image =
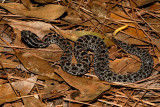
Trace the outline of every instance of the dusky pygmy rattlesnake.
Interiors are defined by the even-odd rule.
[[[85,35],[79,38],[78,39],[75,43],[74,52],[75,57],[77,61],[77,64],[71,62],[72,58],[72,47],[68,40],[63,38],[63,37],[56,33],[47,33],[41,41],[38,36],[35,34],[29,31],[24,30],[21,32],[22,40],[29,46],[35,48],[43,48],[49,46],[49,45],[54,43],[58,45],[63,51],[63,55],[61,56],[60,63],[61,68],[68,73],[74,75],[82,75],[88,72],[91,63],[89,53],[88,55],[88,50],[92,50],[94,54],[94,67],[95,73],[101,81],[102,80],[110,82],[135,82],[145,78],[149,76],[151,73],[153,69],[153,59],[151,55],[145,50],[137,47],[133,45],[129,45],[113,38],[113,41],[124,50],[130,54],[131,54],[135,55],[139,57],[141,61],[141,65],[139,70],[136,72],[130,74],[124,75],[117,74],[111,71],[109,67],[109,63],[108,50],[106,44],[99,38],[95,36],[91,35]]]

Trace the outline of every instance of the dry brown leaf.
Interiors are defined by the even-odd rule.
[[[43,60],[43,59],[38,58],[33,55],[29,53],[25,53],[17,51],[15,51],[15,53],[16,55],[25,67],[26,69],[33,73],[43,76],[50,77],[52,79],[58,80],[59,81],[63,81],[63,79],[59,77],[59,76],[54,73],[54,70],[48,62]]]
[[[12,14],[21,15],[27,16],[40,18],[50,20],[56,19],[58,18],[65,12],[66,8],[66,7],[59,5],[49,4],[42,7],[38,7],[32,8],[33,9],[29,11],[26,7],[23,6],[25,5],[18,3],[0,3],[0,6],[6,9],[12,13]]]
[[[14,28],[14,29],[18,29],[20,31],[24,30],[28,30],[32,32],[38,34],[36,35],[40,35],[40,37],[43,37],[46,33],[46,32],[50,31],[51,27],[52,28],[54,27],[50,24],[38,21],[26,21],[16,20],[4,18],[4,19],[6,22],[8,24]],[[42,32],[44,32],[43,34],[42,36]]]
[[[5,83],[7,84],[0,85],[0,91],[1,89],[0,93],[0,97],[1,95],[0,100],[0,105],[6,102],[10,102],[20,99],[19,97],[18,99],[14,91],[13,90],[13,89],[9,83]]]
[[[140,67],[140,62],[139,62],[132,58],[124,57],[123,58],[114,60],[115,61],[110,61],[110,67],[112,70],[112,71],[117,73],[118,74],[123,74],[132,73],[138,71]],[[138,57],[137,60],[139,60]]]
[[[25,79],[27,80],[14,82],[12,84],[14,88],[14,89],[18,90],[21,94],[25,95],[29,93],[35,84],[37,80],[37,77],[35,76],[33,77]]]
[[[107,85],[103,84],[103,81],[90,79],[77,76],[73,76],[65,72],[61,69],[58,70],[56,69],[55,68],[55,72],[59,74],[70,86],[74,87],[80,91],[80,95],[76,97],[75,96],[75,100],[82,101],[89,101],[93,100],[99,96],[101,94],[107,90],[111,89],[110,88],[110,85]]]
[[[61,96],[63,95],[59,94],[66,91],[71,88],[66,84],[57,82],[58,81],[52,80],[46,80],[45,83],[45,88],[44,86],[45,89],[39,92],[43,93],[47,93],[45,94],[43,94],[42,97],[43,99],[52,97],[53,99],[53,97],[56,98]],[[51,94],[52,93],[54,94]]]
[[[25,107],[48,107],[46,104],[42,103],[43,102],[38,99],[34,97],[27,97],[29,98],[25,97],[27,98],[22,98],[24,103]]]

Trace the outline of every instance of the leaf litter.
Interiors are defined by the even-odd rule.
[[[101,107],[99,106],[132,106],[136,107],[151,106],[156,106],[160,105],[160,92],[159,94],[160,86],[159,62],[160,56],[159,47],[159,12],[159,2],[143,0],[136,2],[131,0],[129,1],[92,0],[94,1],[86,0],[64,0],[60,1],[46,0],[37,1],[33,3],[29,0],[22,0],[22,2],[14,3],[10,0],[7,1],[10,3],[0,3],[1,8],[0,13],[1,17],[1,42],[0,40],[1,53],[0,66],[1,64],[0,84],[1,91],[0,104],[7,107],[7,103],[16,106],[33,106],[37,107],[54,106],[80,106],[84,105]],[[83,77],[73,76],[65,72],[59,67],[58,62],[63,52],[58,46],[54,44],[42,49],[36,49],[27,47],[21,40],[21,30],[29,30],[38,35],[42,39],[47,32],[52,32],[54,31],[66,38],[71,40],[71,44],[78,39],[78,37],[88,34],[97,36],[103,39],[106,44],[109,48],[110,66],[111,70],[117,73],[124,74],[135,72],[139,69],[141,63],[139,58],[124,52],[123,49],[120,49],[109,39],[112,35],[113,31],[126,24],[130,27],[119,32],[115,38],[129,44],[133,44],[145,49],[154,57],[154,73],[149,77],[135,83],[116,83],[118,82],[109,83],[104,81],[100,81],[94,74],[94,70],[92,66],[88,74],[84,75]],[[23,69],[19,69],[19,66],[24,66]],[[72,62],[76,62],[74,57]],[[35,80],[33,82],[29,79]],[[92,52],[91,55],[95,56]]]

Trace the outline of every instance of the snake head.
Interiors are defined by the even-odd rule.
[[[42,41],[36,34],[31,32],[27,30],[23,30],[22,32],[21,30],[21,38],[23,42],[27,44],[27,46],[34,48],[43,48],[48,46],[48,44],[47,43]]]

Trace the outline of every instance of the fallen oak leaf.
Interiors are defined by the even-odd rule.
[[[26,7],[25,8],[23,4],[19,3],[0,3],[0,6],[6,9],[12,13],[12,14],[21,15],[27,16],[40,18],[50,20],[56,19],[58,18],[65,12],[66,8],[66,7],[59,5],[50,4],[43,6],[39,7],[35,7],[33,8],[32,6],[32,10],[28,10]]]
[[[104,92],[110,89],[110,85],[106,85],[102,83],[104,83],[103,81],[90,79],[77,76],[74,76],[69,74],[65,72],[61,69],[57,70],[56,68],[55,71],[55,72],[59,74],[69,85],[79,90],[80,92],[79,96],[77,96],[76,95],[75,100],[80,101],[91,101],[98,97],[100,95]]]
[[[36,57],[33,55],[29,53],[19,52],[21,51],[15,50],[15,53],[16,55],[22,63],[26,69],[33,73],[43,76],[50,77],[52,79],[58,80],[59,81],[63,81],[63,79],[59,77],[59,76],[54,73],[54,70],[48,62]]]
[[[10,25],[12,28],[17,29],[20,31],[24,30],[28,30],[32,31],[32,32],[37,34],[39,37],[39,35],[43,36],[48,32],[49,32],[51,28],[52,28],[54,27],[50,24],[39,21],[23,21],[14,19],[13,21],[13,19],[3,18],[4,21],[6,21],[6,23]],[[44,31],[43,35],[41,35],[43,30],[43,33]]]

